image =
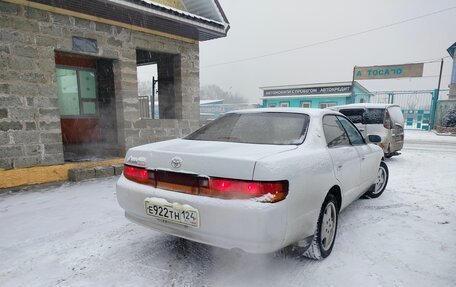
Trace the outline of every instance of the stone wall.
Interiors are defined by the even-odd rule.
[[[434,129],[439,133],[444,134],[456,134],[456,127],[447,127],[438,126]]]
[[[448,98],[451,99],[456,99],[456,83],[453,83],[449,85],[449,93]]]
[[[196,129],[199,125],[199,45],[189,43],[86,20],[7,3],[0,1],[0,168],[6,169],[44,165],[61,164],[64,160],[63,155],[57,89],[55,75],[55,51],[72,52],[72,36],[78,36],[97,40],[99,50],[98,54],[86,54],[114,60],[114,73],[118,143],[123,152],[136,145],[179,137]],[[136,71],[136,49],[141,49],[177,55],[179,65],[175,69],[174,81],[175,85],[177,112],[176,119],[152,120],[139,119],[139,112]]]
[[[450,110],[456,108],[456,99],[451,99],[449,100],[439,100],[437,103],[436,111],[435,116],[435,121],[434,125],[437,129],[437,127],[442,127],[444,126],[443,122],[443,118],[447,113]]]
[[[451,80],[449,86],[449,99],[456,99],[456,55],[453,55],[452,62],[452,71]]]

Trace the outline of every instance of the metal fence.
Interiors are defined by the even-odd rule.
[[[430,111],[432,103],[433,90],[424,90],[420,91],[400,91],[378,92],[373,92],[369,95],[372,95],[370,101],[372,103],[385,103],[396,104],[400,106],[402,110],[423,110]]]
[[[139,96],[139,104],[140,118],[151,118],[151,108],[150,97],[148,96]]]
[[[228,111],[247,109],[259,108],[261,106],[258,104],[251,104],[245,103],[247,104],[210,104],[200,105],[200,120],[203,122],[209,121],[214,119],[225,113],[230,112]]]
[[[370,98],[370,103],[396,104],[400,106],[405,118],[405,129],[421,129],[428,130],[433,120],[433,105],[437,105],[435,100],[433,104],[435,90],[417,90],[415,91],[378,91],[365,94],[357,93],[356,96],[368,95]],[[200,121],[206,122],[214,119],[227,112],[234,110],[260,108],[260,104],[202,104],[200,107]],[[150,96],[139,96],[140,118],[158,118],[158,105],[156,102],[153,110]],[[155,115],[153,117],[152,111],[154,111]]]
[[[204,122],[212,120],[229,111],[245,109],[257,108],[261,105],[257,104],[200,104],[200,120]],[[151,98],[150,96],[138,96],[139,104],[139,110],[141,118],[153,118],[158,119],[158,102],[155,102],[154,108],[152,107]]]

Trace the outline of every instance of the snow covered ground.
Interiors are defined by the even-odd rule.
[[[387,162],[390,169],[390,183],[380,199],[357,201],[341,213],[337,238],[331,257],[319,262],[283,254],[255,255],[215,248],[183,240],[149,230],[129,222],[124,217],[115,197],[115,178],[76,183],[68,183],[47,187],[34,187],[18,193],[0,195],[0,286],[7,286],[456,286],[456,137],[441,137],[428,132],[406,131],[406,145],[401,156],[391,158]]]

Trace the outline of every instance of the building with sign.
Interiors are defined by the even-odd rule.
[[[261,98],[263,102],[262,107],[292,107],[315,108],[324,108],[332,106],[354,103],[358,103],[369,102],[371,95],[368,90],[355,81],[353,82],[339,82],[323,83],[296,85],[276,86],[260,87],[264,94]]]
[[[0,0],[0,169],[7,169],[46,165],[57,165],[69,160],[123,156],[126,150],[133,146],[182,136],[199,127],[199,42],[227,36],[229,24],[217,0],[97,0],[87,1],[65,0]],[[152,62],[158,66],[158,85],[159,119],[141,117],[138,96],[138,67]]]

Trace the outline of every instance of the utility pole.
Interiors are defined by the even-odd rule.
[[[440,72],[439,75],[438,85],[437,89],[438,87],[437,98],[438,98],[439,93],[440,89],[442,74],[443,67],[444,61],[443,57],[441,60]]]
[[[433,99],[432,97],[431,116],[431,120],[430,129],[432,130],[434,127],[436,111],[437,107],[437,103],[438,101],[440,88],[442,75],[444,60],[442,57],[441,61],[439,77],[437,89],[434,92]]]
[[[355,99],[353,98],[355,97],[354,92],[354,86],[355,78],[355,74],[356,64],[353,69],[352,80],[351,95],[351,103],[354,103]]]
[[[151,103],[152,113],[151,118],[154,119],[155,119],[155,91],[156,85],[158,82],[158,78],[157,81],[153,75],[152,80],[152,86]]]

